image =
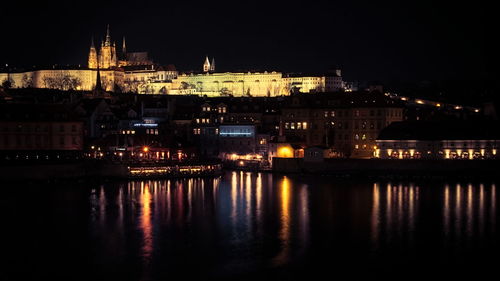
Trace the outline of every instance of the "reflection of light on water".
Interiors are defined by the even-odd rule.
[[[106,218],[105,219],[106,213],[106,198],[103,185],[100,187],[99,202],[99,221],[104,227]]]
[[[479,199],[479,211],[478,209],[479,215],[479,232],[481,238],[483,236],[484,228],[484,184],[480,184]]]
[[[252,191],[251,174],[252,173],[247,172],[245,176],[246,176],[245,195],[246,215],[247,222],[247,226],[250,230],[249,233],[251,233],[251,226],[252,228],[251,220],[252,216],[251,212],[252,204],[252,199],[251,195]]]
[[[151,223],[151,195],[150,188],[149,184],[144,185],[141,181],[141,196],[140,198],[141,210],[140,227],[142,231],[143,235],[143,240],[142,255],[148,262],[151,257],[153,246],[152,221]]]
[[[256,199],[255,197],[256,203],[256,209],[257,223],[257,227],[260,227],[262,222],[262,213],[263,215],[262,208],[262,174],[260,173],[258,173],[256,180]]]
[[[123,195],[123,186],[120,186],[118,195],[117,199],[118,213],[118,217],[117,222],[120,230],[122,230],[123,225],[124,215],[123,200],[124,202]]]
[[[192,212],[193,206],[192,206],[193,188],[193,179],[191,178],[189,179],[188,180],[188,192],[187,196],[188,202],[188,221],[190,221],[192,217]]]
[[[491,231],[494,232],[495,232],[496,222],[496,185],[494,184],[492,184],[491,189],[491,201],[490,212],[491,218],[490,216],[491,226]]]
[[[455,204],[455,233],[457,237],[460,237],[461,231],[461,223],[462,218],[461,215],[462,211],[461,192],[461,185],[459,184],[458,183],[456,187]]]
[[[374,183],[372,193],[373,193],[372,212],[371,222],[372,242],[375,249],[379,248],[378,247],[379,234],[380,214],[379,215],[380,209],[380,194],[379,185],[378,183]]]
[[[409,191],[409,220],[408,225],[409,223],[410,239],[412,239],[413,240],[415,228],[416,218],[416,208],[414,187],[413,184],[410,184]]]
[[[220,178],[217,178],[213,179],[213,201],[214,205],[216,204],[218,196],[219,188]]]
[[[494,185],[492,185],[491,193],[488,193],[483,184],[479,184],[478,188],[469,183],[465,189],[458,183],[455,189],[451,189],[448,185],[445,186],[444,193],[443,218],[443,228],[447,241],[452,233],[455,241],[459,246],[463,242],[461,236],[465,234],[468,240],[477,235],[482,239],[486,226],[486,218],[490,224],[495,224],[495,198]],[[488,219],[488,209],[490,212],[490,216]],[[450,210],[454,208],[453,212]],[[491,229],[494,231],[494,227]],[[454,197],[454,206],[453,200]]]
[[[445,237],[449,235],[450,227],[450,189],[448,183],[445,187],[444,192],[444,197],[443,216],[443,220],[444,222],[443,225]]]
[[[276,256],[275,261],[279,264],[283,264],[288,261],[290,241],[290,222],[291,224],[290,215],[290,211],[289,207],[291,194],[290,180],[284,175],[280,185],[281,193],[280,191],[281,209],[281,215],[280,222],[281,226],[279,234],[279,237],[281,241],[281,249],[280,253]]]
[[[231,218],[233,226],[234,228],[236,223],[237,217],[237,195],[238,189],[237,191],[238,185],[237,174],[236,172],[232,172],[231,181]]]
[[[473,218],[474,220],[473,213],[473,199],[472,186],[470,183],[467,188],[467,207],[466,211],[467,213],[466,220],[467,232],[466,232],[469,237],[472,236],[473,228]]]
[[[390,240],[390,238],[392,233],[391,229],[392,225],[392,186],[390,183],[387,185],[386,192],[386,231],[388,240]]]
[[[169,179],[167,182],[166,192],[167,202],[167,210],[166,208],[167,214],[167,223],[169,223],[171,222],[172,212],[172,201],[171,186],[171,182]]]
[[[397,213],[398,219],[397,217],[398,231],[398,232],[400,236],[402,232],[403,222],[403,188],[401,184],[400,184],[397,189],[396,191],[397,193],[397,197],[396,197],[398,208]]]

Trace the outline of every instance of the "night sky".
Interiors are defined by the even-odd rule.
[[[380,1],[365,3],[349,1],[307,2],[240,1],[226,2],[206,1],[202,4],[188,1],[115,1],[111,3],[86,1],[76,3],[72,1],[43,3],[39,1],[35,3],[2,3],[1,21],[3,33],[0,56],[0,63],[21,66],[48,64],[86,64],[91,35],[98,41],[105,36],[106,25],[110,23],[112,39],[121,47],[122,36],[126,35],[128,51],[148,51],[152,59],[161,64],[175,64],[179,70],[199,70],[206,54],[215,57],[218,71],[229,71],[243,69],[275,70],[289,72],[321,72],[335,65],[340,65],[347,80],[416,81],[427,79],[461,79],[465,77],[481,77],[488,73],[489,52],[487,38],[491,38],[487,8],[475,1],[462,5],[435,4],[430,1],[384,3]]]

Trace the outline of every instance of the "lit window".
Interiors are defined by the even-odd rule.
[[[302,129],[306,130],[307,128],[307,122],[303,122],[302,125]]]

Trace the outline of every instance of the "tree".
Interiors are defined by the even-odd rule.
[[[25,88],[33,88],[33,81],[32,77],[28,77],[27,73],[26,75],[25,73],[22,78],[22,87]]]
[[[15,86],[15,82],[12,79],[8,78],[6,79],[2,82],[2,86],[4,89],[8,89],[13,87]]]

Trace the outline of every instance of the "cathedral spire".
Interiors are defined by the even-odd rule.
[[[109,23],[107,26],[107,31],[105,45],[107,46],[111,46],[111,41],[110,32]]]
[[[88,59],[88,67],[92,69],[94,69],[97,67],[98,59],[97,52],[94,44],[94,40],[92,36],[91,40],[91,44]]]
[[[213,56],[210,66],[210,71],[215,71],[215,59]]]
[[[125,56],[126,52],[126,44],[125,35],[123,38],[122,51],[122,52]]]

